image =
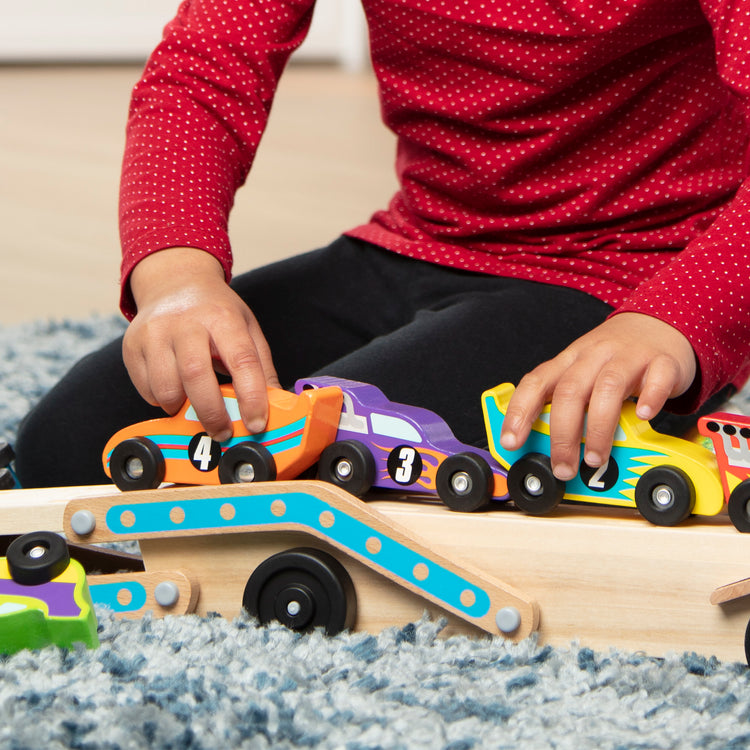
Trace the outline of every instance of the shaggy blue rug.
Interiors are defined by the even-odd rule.
[[[541,646],[532,640],[513,646],[498,639],[440,638],[441,624],[425,620],[375,634],[356,633],[327,638],[318,633],[300,636],[277,626],[258,628],[248,619],[173,617],[127,622],[99,610],[100,646],[97,650],[48,648],[0,658],[0,747],[18,750],[70,748],[118,750],[128,748],[342,748],[349,750],[384,748],[419,748],[460,750],[472,748],[556,748],[560,750],[735,749],[750,747],[750,671],[744,665],[720,663],[709,654],[675,654],[665,659],[614,650],[600,654],[572,643],[566,650]],[[115,318],[59,323],[36,323],[0,328],[0,435],[12,440],[20,417],[78,357],[122,331],[124,325]]]

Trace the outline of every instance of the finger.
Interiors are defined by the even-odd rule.
[[[175,347],[176,362],[180,380],[201,424],[212,439],[222,443],[233,435],[232,421],[228,415],[212,363],[207,333],[202,336],[194,336],[189,339],[179,338]]]
[[[214,332],[212,343],[214,354],[221,361],[232,380],[243,422],[251,433],[258,433],[265,429],[268,418],[268,403],[266,365],[262,354],[257,347],[256,342],[244,325],[242,329],[231,328],[217,328]],[[277,383],[276,373],[271,363],[271,378]],[[267,357],[270,363],[270,352]]]
[[[152,334],[149,330],[149,337],[144,344],[143,352],[149,386],[156,404],[169,414],[175,414],[181,407],[186,397],[171,337]]]
[[[123,360],[132,382],[143,399],[149,404],[160,407],[170,414],[174,414],[181,406],[186,397],[180,380],[171,346],[154,345],[149,339],[145,345],[140,344],[139,329],[131,335],[132,328],[128,328],[123,343]]]
[[[166,413],[173,415],[180,409],[186,398],[186,392],[183,385],[174,353],[171,349],[165,350],[159,349],[156,353],[146,355],[147,373],[149,385],[155,404],[161,407]]]
[[[649,420],[655,417],[662,409],[668,399],[677,394],[681,387],[682,375],[678,363],[671,357],[663,355],[657,357],[650,363],[642,382],[636,408],[636,414],[640,419]]]
[[[556,368],[553,360],[538,367],[522,378],[509,402],[503,422],[500,438],[501,445],[507,450],[512,451],[518,450],[528,439],[533,424],[551,396],[556,376]]]
[[[633,383],[639,381],[640,373],[630,375],[626,366],[620,366],[613,360],[597,377],[589,400],[585,434],[584,462],[594,468],[602,466],[607,463],[624,402],[633,391]]]
[[[144,352],[132,333],[133,328],[132,324],[126,332],[123,339],[122,351],[123,361],[131,381],[142,398],[148,403],[158,407],[158,403],[151,389]]]
[[[267,389],[265,377],[255,345],[251,338],[247,337],[242,341],[243,346],[239,348],[235,345],[230,351],[221,354],[221,358],[231,378],[237,398],[241,417],[248,430],[252,433],[259,433],[265,429],[268,418],[268,402]]]
[[[556,385],[551,401],[550,420],[550,455],[553,472],[558,479],[569,481],[577,475],[580,462],[582,436],[586,409],[593,386],[584,367],[580,365],[569,369]]]

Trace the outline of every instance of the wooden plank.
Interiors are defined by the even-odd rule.
[[[330,484],[312,481],[295,481],[209,487],[174,488],[71,501],[65,512],[65,530],[71,540],[88,543],[138,538],[148,571],[157,569],[151,555],[168,539],[201,540],[210,551],[200,560],[197,545],[188,545],[184,554],[170,553],[170,567],[190,569],[196,575],[207,570],[209,578],[200,580],[204,601],[214,587],[227,587],[227,573],[217,574],[217,555],[227,543],[227,534],[297,532],[333,548],[383,577],[488,632],[496,634],[505,614],[518,618],[518,623],[504,632],[517,640],[535,631],[538,620],[536,603],[498,578],[453,557],[441,555],[415,531],[407,531],[357,498]],[[245,574],[254,567],[244,549],[256,546],[251,538],[232,551],[233,564]],[[78,535],[75,530],[85,516],[90,527]]]
[[[711,604],[724,604],[750,595],[750,578],[746,578],[720,587],[713,591],[710,598]]]
[[[90,592],[94,603],[107,606],[124,618],[133,619],[141,617],[149,610],[159,617],[169,614],[177,615],[195,612],[199,591],[197,582],[180,570],[165,570],[151,572],[130,572],[95,575],[88,578]],[[166,591],[170,601],[159,601],[156,588],[161,584],[165,584],[171,588]]]
[[[686,650],[715,655],[726,660],[744,661],[744,634],[750,612],[750,601],[741,599],[720,605],[711,604],[711,595],[718,587],[747,577],[750,572],[750,536],[738,533],[726,517],[692,519],[681,526],[670,528],[652,526],[633,512],[590,507],[561,507],[553,517],[528,517],[509,509],[480,516],[449,515],[441,508],[377,503],[378,509],[407,528],[415,528],[446,556],[463,552],[474,564],[504,578],[540,602],[540,641],[565,646],[576,640],[597,649],[616,647],[658,655]]]
[[[341,560],[352,578],[357,596],[357,615],[355,629],[375,633],[393,625],[402,626],[418,620],[427,612],[434,619],[444,618],[447,622],[443,635],[468,634],[478,637],[486,637],[487,633],[423,598],[400,586],[388,583],[383,577],[358,561],[348,558],[322,542],[303,534],[292,532],[224,534],[219,545],[209,536],[178,537],[165,539],[148,539],[141,542],[141,547],[150,567],[157,570],[171,566],[175,560],[187,561],[190,578],[196,582],[199,594],[195,612],[202,616],[217,612],[230,619],[240,614],[244,590],[251,573],[262,562],[277,552],[300,547],[314,547],[331,552]]]
[[[87,497],[98,497],[119,492],[117,488],[110,484],[85,487],[71,487],[13,490],[0,491],[0,535],[13,535],[42,530],[61,532],[63,528],[63,516],[66,505],[71,499]]]

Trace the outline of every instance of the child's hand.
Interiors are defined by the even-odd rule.
[[[688,340],[670,325],[650,316],[634,313],[623,313],[613,317],[577,340],[556,357],[540,365],[522,379],[508,407],[501,435],[501,443],[506,450],[516,450],[526,441],[533,423],[546,403],[551,401],[551,459],[554,473],[560,480],[569,480],[576,476],[585,413],[588,408],[584,461],[593,468],[607,463],[623,402],[632,395],[638,396],[636,412],[641,419],[649,420],[662,409],[666,401],[687,391],[696,376],[696,357]]]
[[[188,396],[203,427],[212,438],[223,442],[231,436],[232,424],[224,406],[215,372],[216,368],[231,375],[243,421],[251,432],[263,431],[268,417],[267,385],[279,386],[268,345],[252,312],[225,282],[223,270],[217,260],[203,251],[190,248],[170,248],[146,257],[133,271],[130,281],[138,312],[124,336],[123,358],[133,383],[146,401],[174,414]]]

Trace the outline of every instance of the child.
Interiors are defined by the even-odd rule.
[[[521,445],[544,401],[552,399],[552,468],[562,480],[576,473],[584,413],[588,409],[586,462],[595,467],[606,462],[622,400],[635,395],[641,418],[654,418],[663,408],[688,413],[745,381],[750,360],[750,309],[746,301],[747,103],[750,86],[750,20],[724,0],[634,0],[630,2],[525,0],[502,3],[363,0],[384,121],[397,134],[399,191],[388,207],[323,249],[239,277],[229,286],[231,255],[226,229],[231,204],[252,163],[284,64],[308,31],[314,0],[186,0],[164,34],[132,96],[121,188],[122,310],[132,321],[124,339],[82,361],[25,421],[18,438],[18,470],[25,485],[103,482],[99,453],[109,435],[124,425],[176,408],[189,395],[208,434],[222,440],[230,428],[213,369],[232,377],[247,427],[261,430],[266,418],[265,384],[291,386],[297,377],[325,373],[376,383],[393,400],[424,406],[441,414],[464,442],[484,442],[478,399],[483,389],[508,380],[519,383],[502,438],[508,449]]]

